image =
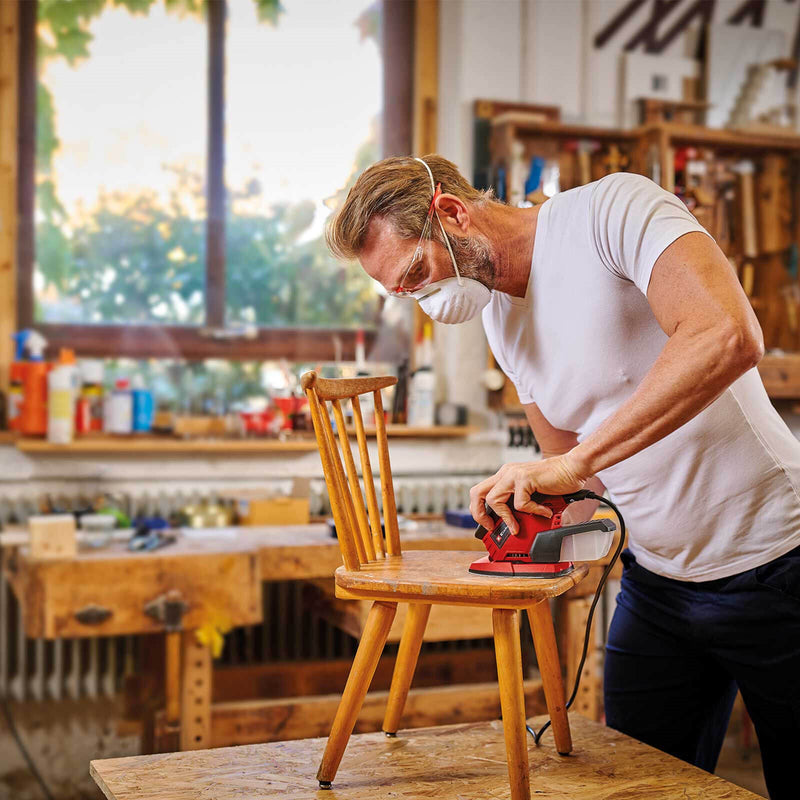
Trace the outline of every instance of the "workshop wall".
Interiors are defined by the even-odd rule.
[[[772,0],[759,5],[738,0],[720,0],[705,4],[683,0],[667,4],[621,0],[509,0],[495,4],[478,0],[451,0],[440,4],[438,151],[455,162],[466,176],[472,176],[473,138],[473,101],[479,98],[561,106],[562,121],[601,126],[630,126],[633,122],[626,102],[625,63],[632,59],[645,70],[656,58],[669,74],[694,71],[699,79],[703,68],[698,60],[701,24],[721,25],[737,19],[737,24],[759,31],[784,31],[784,57],[791,56],[800,23],[800,5]],[[436,369],[441,378],[440,398],[466,404],[476,418],[487,413],[482,377],[486,367],[487,349],[480,319],[460,326],[435,325]]]

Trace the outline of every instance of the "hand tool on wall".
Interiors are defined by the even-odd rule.
[[[738,196],[741,225],[739,245],[743,256],[748,259],[755,258],[758,254],[754,182],[754,165],[752,161],[745,160],[738,163],[734,168],[738,175]]]

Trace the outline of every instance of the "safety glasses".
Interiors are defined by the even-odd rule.
[[[448,237],[436,209],[436,201],[442,195],[441,183],[434,185],[432,174],[427,164],[421,159],[415,159],[423,163],[431,178],[433,194],[424,225],[411,259],[399,282],[389,293],[394,296],[408,296],[415,295],[431,283],[432,274],[431,269],[432,260],[430,250],[433,243],[432,235],[433,221],[434,215],[437,221],[452,262],[458,282],[462,281]]]

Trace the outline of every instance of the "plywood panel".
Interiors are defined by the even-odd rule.
[[[389,739],[381,733],[357,734],[350,741],[333,787],[336,797],[349,800],[369,800],[390,795],[409,798],[508,798],[508,777],[501,721],[423,728]],[[315,771],[325,745],[324,737],[210,750],[92,761],[89,770],[108,800],[195,800],[200,797],[227,800],[281,798],[285,800],[301,800],[318,795]],[[575,747],[571,757],[558,757],[551,736],[546,735],[540,748],[529,745],[531,788],[538,800],[656,797],[660,800],[684,800],[688,797],[701,797],[705,800],[758,800],[756,795],[581,716],[571,716]],[[540,717],[533,722],[537,728],[546,718]]]

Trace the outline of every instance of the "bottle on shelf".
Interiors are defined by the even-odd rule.
[[[52,365],[44,360],[44,352],[48,342],[36,330],[26,329],[13,335],[17,344],[17,360],[12,366],[12,373],[18,377],[21,387],[17,397],[19,403],[13,428],[24,435],[43,436],[47,434],[48,420],[47,397],[47,377]]]
[[[153,394],[145,387],[143,377],[138,374],[134,376],[132,383],[132,429],[134,433],[147,433],[151,432],[153,426],[154,412],[154,401]]]
[[[70,349],[62,348],[57,361],[48,374],[47,421],[47,439],[54,444],[68,444],[73,440],[74,434],[75,406],[78,372],[74,352]]]
[[[78,435],[90,433],[103,431],[103,409],[104,391],[103,387],[104,373],[103,363],[98,360],[85,360],[80,363],[81,385],[79,395],[76,403],[75,430]]]
[[[435,425],[435,374],[433,368],[433,330],[431,322],[426,322],[423,327],[422,335],[417,344],[416,353],[416,361],[417,367],[412,376],[410,383],[408,415],[408,424],[412,426],[429,427]]]
[[[119,378],[114,382],[114,387],[107,400],[105,408],[104,430],[109,433],[121,435],[131,434],[133,429],[133,393],[130,386],[130,381],[126,378]]]

